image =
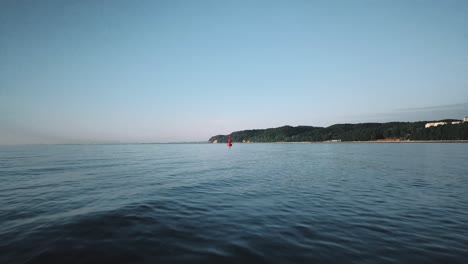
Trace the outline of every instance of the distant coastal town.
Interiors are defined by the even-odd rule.
[[[230,135],[233,143],[239,143],[296,142],[335,142],[358,141],[392,142],[407,141],[459,141],[468,140],[468,116],[461,120],[453,119],[449,119],[434,121],[402,122],[374,123],[342,124],[337,124],[326,127],[304,126],[286,126],[274,128],[245,130],[233,132]],[[228,135],[217,135],[210,138],[208,142],[215,143],[227,143],[228,139]]]
[[[436,127],[441,125],[454,124],[460,124],[466,122],[468,122],[468,117],[464,117],[464,119],[459,121],[445,122],[439,122],[427,123],[425,126],[425,128]]]

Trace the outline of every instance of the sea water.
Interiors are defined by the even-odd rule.
[[[291,263],[468,263],[468,144],[410,143],[387,144],[381,143],[340,143],[336,144],[236,144],[230,149],[224,144],[165,144],[0,146],[0,263]]]

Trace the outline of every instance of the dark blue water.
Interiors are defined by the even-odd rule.
[[[208,262],[291,263],[468,263],[468,144],[432,144],[236,144],[230,151],[224,144],[164,145],[76,145],[0,147],[0,263],[204,263]]]

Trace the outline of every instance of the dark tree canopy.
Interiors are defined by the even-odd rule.
[[[366,141],[384,139],[417,140],[468,140],[468,122],[460,124],[450,124],[429,128],[425,128],[426,121],[418,122],[400,122],[378,123],[342,124],[337,124],[327,127],[299,126],[295,127],[289,126],[274,128],[236,131],[231,134],[232,142],[315,142],[332,140],[353,141]],[[209,141],[223,143],[227,143],[227,135],[218,135],[210,138]],[[442,120],[445,121],[458,121],[456,120]]]

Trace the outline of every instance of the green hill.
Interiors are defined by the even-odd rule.
[[[285,126],[276,128],[260,129],[238,131],[231,133],[232,141],[235,142],[316,142],[332,140],[353,141],[364,141],[388,139],[413,140],[468,140],[468,122],[460,124],[450,124],[429,128],[425,128],[426,121],[421,121],[417,122],[400,122],[378,123],[337,124],[327,127],[299,126],[295,127],[289,126]],[[210,142],[227,143],[227,135],[215,135],[209,139]],[[439,121],[428,121],[431,122],[450,122],[459,120],[448,119]]]

